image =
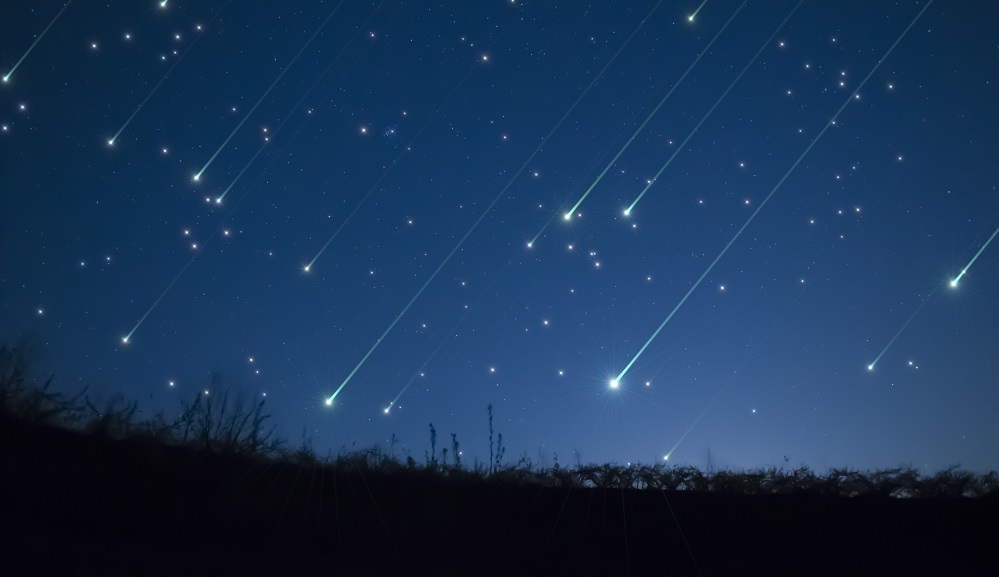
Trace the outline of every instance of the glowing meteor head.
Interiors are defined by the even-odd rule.
[[[4,83],[8,83],[9,82],[10,74],[6,74],[8,75],[4,75],[2,80],[3,80]]]
[[[620,385],[620,383],[618,379],[610,379],[609,384],[610,388],[614,389],[618,389]]]
[[[956,288],[958,285],[958,280],[956,279],[954,279],[950,281],[949,286],[952,288]]]
[[[128,344],[129,342],[129,336],[128,338],[127,336],[122,338],[122,343],[124,344]]]
[[[533,242],[528,242],[526,246],[530,249],[531,248],[533,248]]]
[[[874,367],[874,364],[872,363],[867,366],[867,370],[869,371],[873,371]]]
[[[688,21],[690,22],[694,22],[695,17],[693,14],[688,16]]]
[[[196,182],[200,181],[200,174],[195,174],[192,179],[192,180]]]
[[[305,265],[303,268],[304,272],[308,273],[310,271],[310,267],[309,265]]]
[[[630,216],[630,209],[626,209],[623,211],[623,215],[626,217]]]
[[[219,197],[215,199],[215,203],[217,204],[221,204],[222,203],[222,199],[223,198]]]
[[[391,405],[389,406],[384,408],[383,412],[386,414],[389,414],[391,406]]]
[[[333,405],[333,399],[334,398],[330,397],[326,399],[325,398],[324,404],[325,402],[325,406],[330,407]]]
[[[113,146],[114,144],[114,139],[112,138],[107,141],[107,145],[109,146]]]

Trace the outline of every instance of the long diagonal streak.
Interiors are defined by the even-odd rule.
[[[832,118],[812,141],[735,234],[678,303],[617,377],[615,381],[620,382],[632,366],[701,283],[768,202],[804,158],[832,125],[845,108],[890,54],[917,21],[934,1],[930,0],[920,11],[856,88],[836,112]]]
[[[293,58],[285,67],[266,91],[260,97],[254,105],[206,163],[194,176],[194,180],[198,182],[205,171],[224,148],[270,92],[293,65],[305,50],[340,8],[346,0],[341,0],[329,15]]]
[[[330,397],[326,398],[326,404],[331,405],[333,401],[403,316],[452,257],[460,248],[465,241],[483,220],[538,153],[559,128],[623,49],[662,2],[660,0],[645,17],[603,68],[597,74],[591,82],[539,144],[470,228],[402,310],[343,381]]]
[[[24,60],[30,53],[46,33],[59,18],[72,2],[72,0],[69,0],[39,35],[24,54],[19,59],[8,73],[1,78],[4,83],[9,82],[9,79]]]
[[[979,257],[986,248],[996,237],[999,232],[999,228],[997,228],[990,237],[977,252],[968,264],[963,268],[958,276],[950,282],[951,287],[956,287],[963,276],[966,274],[969,269]]]
[[[759,57],[762,52],[770,43],[804,1],[800,0],[765,42],[709,110],[680,145],[647,184],[638,196],[625,211],[625,215],[629,215],[637,204],[675,158],[684,148],[689,141],[732,89],[745,73]]]

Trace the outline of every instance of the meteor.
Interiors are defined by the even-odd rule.
[[[401,318],[458,250],[503,196],[509,188],[558,129],[596,82],[646,21],[662,2],[660,0],[640,23],[624,43],[601,70],[551,130],[539,144],[465,234],[393,321],[329,398],[331,402],[347,384],[353,376],[357,372]],[[305,269],[311,268],[311,262]]]
[[[138,113],[184,58],[189,51],[193,48],[201,36],[197,35],[170,68],[133,112],[121,127],[107,142],[108,146],[113,146],[118,138],[135,117]],[[212,18],[208,25],[221,13],[229,2],[227,1]],[[161,8],[165,3],[164,1]]]
[[[818,142],[846,107],[890,54],[917,21],[934,1],[931,0],[926,4],[883,55],[831,118],[806,148],[741,227],[730,240],[665,319],[658,327],[616,378],[620,381],[625,376],[632,366],[696,289],[765,206],[802,160]]]
[[[950,286],[953,288],[957,287],[959,282],[986,248],[996,237],[999,233],[999,229],[998,227],[989,238],[977,252],[971,260],[961,271],[959,275],[950,282]]]
[[[121,341],[125,344],[129,344],[132,336],[151,313],[158,305],[166,295],[196,259],[200,251],[199,251],[182,267],[180,271],[167,286],[153,303],[140,318],[135,325]]]
[[[225,147],[250,116],[291,67],[340,8],[346,0],[341,0],[313,34],[293,58],[285,67],[240,122],[206,163],[194,176],[192,180],[200,181],[201,176],[219,154]]]
[[[429,125],[439,114],[442,109],[450,100],[470,75],[474,68],[470,68],[445,98],[430,117],[424,123],[417,132],[376,181],[368,190],[354,208],[310,261],[304,267],[305,272],[309,272],[315,263],[345,227],[387,176],[418,139]]]
[[[512,263],[514,259],[511,259],[486,287],[476,300],[455,324],[426,360],[416,371],[406,384],[383,410],[384,414],[389,414],[390,411],[413,383],[424,371],[427,366],[448,341],[455,335],[457,330],[482,298],[486,295],[497,281],[506,271]]]
[[[651,187],[655,184],[658,178],[671,163],[701,126],[709,117],[736,84],[757,59],[760,55],[800,6],[804,0],[800,0],[769,37],[723,93],[669,158],[647,184],[638,196],[624,212],[624,216],[629,216],[637,204]]]
[[[334,57],[323,71],[298,101],[289,110],[289,111],[271,134],[272,137],[276,135],[292,116],[292,114],[306,99],[330,70],[339,60],[348,47],[350,46],[378,10],[378,7],[369,16],[367,20],[358,27],[354,34],[344,45],[338,54]],[[265,142],[250,159],[219,197],[215,199],[215,204],[221,204],[229,192],[262,152],[268,147]],[[353,64],[334,85],[335,88],[340,83],[353,66]]]
[[[7,83],[16,70],[52,26],[59,18],[72,2],[72,0],[68,0],[64,6],[56,15],[53,19],[43,30],[26,51],[15,64],[9,72],[2,77],[3,82]]]
[[[572,208],[564,216],[565,220],[571,219],[571,215],[576,213],[577,209],[631,144],[638,135],[657,113],[700,60],[709,50],[731,22],[749,0],[745,0],[741,4],[678,80],[641,124],[618,152],[611,160]]]
[[[703,0],[702,2],[694,12],[688,16],[688,21],[690,22],[694,22],[696,17],[700,10],[704,7],[708,0]]]
[[[929,300],[934,293],[930,293],[921,303],[917,308],[890,340],[887,344],[876,357],[867,367],[867,371],[873,371],[876,365],[882,357],[917,315]]]

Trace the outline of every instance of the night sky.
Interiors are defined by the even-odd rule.
[[[525,455],[537,463],[668,461],[737,469],[773,465],[880,468],[911,464],[930,473],[954,464],[978,471],[999,468],[999,241],[989,245],[999,227],[999,10],[980,2],[670,1],[501,0],[428,2],[313,2],[141,0],[49,2],[10,0],[0,19],[0,341],[30,344],[34,370],[104,403],[119,393],[138,401],[144,415],[176,412],[217,379],[245,399],[263,398],[281,435],[297,446],[305,431],[318,453],[380,444],[423,461],[432,421],[441,447],[456,433],[466,463],[488,460],[488,404],[511,463]]]

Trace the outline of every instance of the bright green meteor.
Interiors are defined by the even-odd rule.
[[[346,0],[342,0],[337,5],[288,64],[284,68],[266,91],[262,94],[258,100],[202,168],[194,175],[193,180],[199,181],[202,175],[205,171],[261,103],[311,43],[341,7]]]
[[[335,391],[327,400],[328,405],[332,404],[334,399],[377,348],[382,341],[424,291],[482,221],[503,196],[513,183],[520,175],[571,113],[625,46],[662,2],[660,0],[640,23],[611,59],[601,70],[556,124],[492,201],[422,286],[377,340]],[[306,265],[305,272],[309,271],[311,265]]]
[[[588,188],[574,206],[563,215],[564,220],[570,220],[579,207],[620,157],[629,147],[638,135],[657,113],[701,59],[710,49],[731,22],[749,0],[745,0],[741,4],[678,80],[636,130]]]
[[[961,271],[957,277],[950,282],[950,287],[957,287],[959,282],[986,248],[996,237],[999,233],[999,229],[998,227],[989,238],[977,252],[971,260]]]
[[[72,0],[69,0],[39,35],[27,50],[15,64],[9,72],[2,77],[3,82],[7,83],[16,70],[33,49],[52,26],[59,18],[72,2]]]
[[[665,319],[658,327],[616,378],[619,382],[623,378],[632,366],[711,271],[734,243],[770,200],[781,186],[809,152],[818,142],[846,107],[856,96],[870,78],[904,37],[916,22],[934,1],[930,0],[920,11],[845,101],[817,135],[806,148],[760,204],[730,240]]]
[[[659,177],[675,158],[687,143],[723,100],[748,69],[758,58],[763,51],[800,6],[804,0],[800,0],[765,42],[713,105],[669,158],[647,184],[638,196],[625,211],[625,216],[630,215],[634,208],[646,193],[656,182]]]
[[[703,0],[701,4],[698,7],[692,14],[688,16],[688,21],[693,23],[695,19],[700,10],[705,6],[708,0]]]

